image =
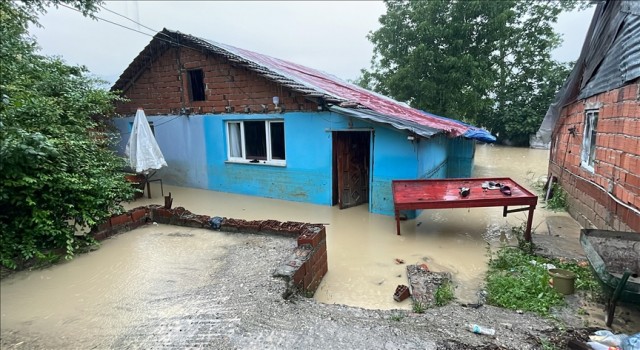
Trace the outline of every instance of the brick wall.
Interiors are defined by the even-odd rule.
[[[249,107],[254,113],[262,110],[261,104],[268,105],[269,111],[274,112],[273,96],[278,96],[285,109],[291,111],[316,111],[317,103],[308,100],[300,94],[260,76],[256,73],[229,61],[222,56],[204,53],[193,49],[180,47],[169,49],[156,58],[123,93],[131,102],[117,103],[116,112],[122,115],[134,115],[138,107],[142,107],[147,115],[180,114],[181,108],[188,108],[192,114],[226,113],[225,107],[230,106],[234,108],[235,113],[245,113],[245,108]],[[189,93],[188,69],[203,69],[205,92],[205,101],[191,101]]]
[[[636,209],[640,208],[640,85],[637,79],[630,84],[568,105],[562,109],[558,127],[554,135],[550,158],[550,172],[557,177],[561,185],[568,192],[569,211],[580,223],[584,227],[611,230],[640,232],[640,215],[620,204],[610,197],[607,192],[622,202]],[[594,173],[580,166],[585,118],[585,109],[595,105],[598,109],[598,123],[596,129],[596,149]],[[571,128],[575,128],[575,136],[570,133]]]
[[[287,260],[280,266],[275,269],[274,276],[285,279],[287,287],[283,296],[287,297],[293,293],[300,292],[309,297],[313,296],[323,278],[328,271],[328,265],[326,243],[326,229],[324,225],[295,222],[282,222],[274,220],[268,220],[248,221],[240,219],[222,218],[220,230],[228,232],[276,234],[297,239],[297,246]],[[212,228],[211,216],[194,214],[182,207],[171,209],[158,205],[150,205],[132,209],[125,213],[113,216],[105,222],[93,229],[92,234],[96,240],[103,240],[115,234],[129,231],[151,222],[198,228]]]

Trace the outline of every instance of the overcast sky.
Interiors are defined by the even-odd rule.
[[[257,2],[239,1],[221,2],[119,1],[106,3],[105,8],[134,20],[142,26],[103,9],[96,16],[147,33],[151,36],[138,33],[101,20],[91,20],[68,8],[51,8],[48,13],[39,19],[44,28],[32,28],[30,33],[35,34],[43,54],[62,56],[68,63],[84,65],[93,73],[113,83],[137,55],[149,42],[156,31],[166,28],[280,58],[325,71],[344,79],[355,79],[359,74],[360,68],[369,68],[373,47],[366,37],[369,32],[380,27],[378,19],[385,11],[384,3],[375,1],[311,1]],[[554,58],[563,61],[577,60],[593,11],[593,7],[585,11],[562,14],[556,27],[565,40],[563,46],[554,52]]]

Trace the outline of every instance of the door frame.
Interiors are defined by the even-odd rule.
[[[373,166],[374,142],[375,130],[368,128],[355,128],[353,129],[331,130],[332,144],[332,150],[331,148],[332,156],[332,192],[331,205],[334,206],[339,204],[339,194],[337,158],[337,149],[336,145],[338,133],[347,133],[345,132],[357,133],[364,132],[369,133],[369,141],[368,174],[368,178],[366,179],[368,188],[367,198],[368,212],[371,208],[373,173]]]

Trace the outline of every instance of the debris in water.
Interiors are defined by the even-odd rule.
[[[400,302],[406,299],[410,296],[410,293],[408,287],[404,285],[398,285],[395,292],[393,297],[396,302]]]
[[[430,270],[427,264],[423,263],[418,266],[418,267],[424,271],[427,272],[431,271]]]
[[[387,280],[385,279],[380,280],[382,281],[377,282],[377,285],[381,285]]]
[[[395,261],[396,264],[403,264],[406,262],[402,259],[396,258]]]

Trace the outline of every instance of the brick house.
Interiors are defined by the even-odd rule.
[[[119,150],[124,150],[133,116],[139,106],[145,110],[168,166],[159,171],[164,181],[176,185],[326,205],[338,205],[342,208],[368,203],[370,212],[393,215],[391,179],[466,177],[471,175],[476,139],[491,142],[496,139],[484,130],[453,120],[426,113],[341,80],[326,73],[293,63],[174,31],[164,29],[155,36],[123,73],[113,87],[131,101],[118,104],[115,124],[122,134]]]
[[[640,232],[640,17],[640,3],[633,1],[607,1],[598,4],[579,58],[572,72],[550,108],[537,135],[541,140],[550,135],[551,144],[549,170],[551,179],[557,180],[568,195],[569,212],[585,228]]]

